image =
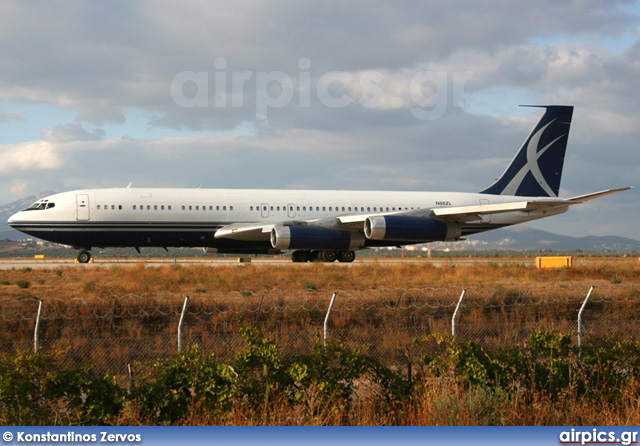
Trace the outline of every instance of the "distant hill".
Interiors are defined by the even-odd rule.
[[[13,229],[7,223],[8,218],[15,213],[30,206],[34,202],[43,197],[57,193],[53,191],[45,191],[4,205],[0,205],[0,240],[8,239],[15,240],[20,240],[29,238],[29,236]]]
[[[514,250],[521,251],[525,250],[540,251],[548,250],[598,252],[619,252],[624,253],[640,251],[640,241],[617,236],[597,236],[573,237],[560,235],[523,226],[514,226],[471,236],[467,240],[453,244],[447,243],[432,244],[432,248],[437,249],[447,247],[451,249],[484,250]]]

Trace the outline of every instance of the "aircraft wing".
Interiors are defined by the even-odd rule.
[[[218,239],[222,238],[229,239],[247,241],[269,241],[272,229],[276,226],[298,226],[305,225],[318,220],[298,220],[296,221],[285,221],[265,224],[256,222],[242,223],[233,223],[222,227],[215,232],[214,238]]]
[[[342,215],[321,220],[307,220],[285,221],[266,224],[256,223],[235,223],[222,227],[215,233],[214,237],[248,241],[269,241],[271,230],[276,226],[301,226],[310,224],[341,229],[362,230],[366,219],[373,216],[390,215],[395,215],[430,218],[453,222],[467,222],[480,221],[484,216],[488,215],[518,211],[525,212],[532,212],[564,208],[604,196],[631,189],[631,187],[607,190],[566,199],[521,200],[512,202],[436,208],[405,211]]]
[[[557,200],[533,201],[517,201],[504,203],[484,204],[465,206],[446,207],[405,211],[390,213],[338,216],[337,218],[342,224],[351,225],[356,225],[365,221],[367,217],[378,215],[398,215],[415,217],[436,218],[441,220],[461,222],[477,221],[482,219],[486,215],[509,212],[520,211],[536,211],[568,206],[575,203],[567,200],[559,199]]]

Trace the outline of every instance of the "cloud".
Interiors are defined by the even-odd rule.
[[[13,121],[20,121],[24,120],[24,118],[21,112],[17,111],[13,112],[7,113],[0,112],[0,123],[4,122]]]
[[[87,130],[80,124],[66,124],[64,125],[58,125],[51,130],[45,129],[42,130],[42,137],[44,141],[51,142],[85,141],[95,141],[101,139],[104,135],[104,130],[98,129],[91,131]]]
[[[15,174],[20,171],[31,170],[51,170],[59,168],[62,162],[53,145],[45,141],[34,141],[0,147],[0,173],[7,174]]]

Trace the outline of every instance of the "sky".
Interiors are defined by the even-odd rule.
[[[171,187],[479,191],[499,177],[542,114],[542,109],[518,107],[525,103],[575,106],[560,195],[569,197],[612,188],[640,185],[640,4],[631,1],[607,0],[514,2],[505,0],[449,1],[324,1],[320,2],[246,1],[224,2],[208,1],[6,1],[0,2],[0,205],[43,191],[106,187]],[[566,214],[527,225],[565,235],[619,235],[640,240],[640,191],[636,189],[574,207]]]

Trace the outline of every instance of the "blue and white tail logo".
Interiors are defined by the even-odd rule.
[[[568,137],[573,110],[573,106],[543,106],[547,110],[501,177],[492,185],[480,193],[499,195],[536,196],[558,197],[561,178]]]

